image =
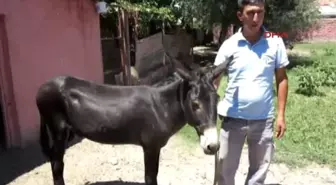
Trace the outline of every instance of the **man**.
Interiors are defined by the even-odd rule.
[[[285,68],[289,63],[286,52],[286,49],[282,39],[277,37],[269,38],[264,37],[263,32],[267,30],[262,26],[265,12],[264,1],[260,0],[238,0],[239,9],[237,15],[242,24],[241,28],[221,45],[215,60],[215,65],[226,64],[228,79],[228,84],[225,92],[225,96],[218,104],[218,113],[223,120],[220,133],[220,149],[218,154],[220,162],[216,163],[217,169],[218,185],[234,185],[236,171],[238,167],[243,146],[246,138],[249,152],[249,166],[248,173],[245,185],[263,185],[274,153],[273,134],[273,123],[276,122],[276,137],[279,138],[283,137],[286,127],[285,120],[285,108],[287,96],[288,81]],[[273,79],[274,75],[276,80],[277,96],[277,118],[275,118],[275,107],[273,104]],[[218,87],[220,76],[215,83]]]

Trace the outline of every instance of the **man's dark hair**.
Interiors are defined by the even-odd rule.
[[[238,5],[239,11],[243,11],[243,10],[246,5],[255,4],[261,3],[265,3],[265,0],[238,0]]]

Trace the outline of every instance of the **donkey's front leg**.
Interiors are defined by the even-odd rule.
[[[159,160],[161,147],[143,147],[144,153],[145,174],[145,184],[148,185],[157,185],[157,177],[159,169]]]

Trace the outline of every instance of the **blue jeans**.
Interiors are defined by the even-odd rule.
[[[274,154],[273,127],[274,119],[272,118],[261,120],[247,120],[235,118],[224,117],[220,133],[220,148],[216,165],[217,170],[216,178],[218,181],[218,185],[235,185],[235,175],[239,165],[242,149],[246,139],[247,142],[249,155],[249,168],[247,177],[244,185],[263,185],[272,159]]]

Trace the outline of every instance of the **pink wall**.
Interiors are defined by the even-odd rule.
[[[35,142],[38,136],[39,128],[39,119],[35,102],[35,95],[38,87],[49,78],[59,75],[69,74],[92,80],[99,82],[103,82],[103,74],[102,59],[100,47],[99,17],[95,10],[93,1],[89,0],[59,0],[55,1],[37,0],[0,0],[0,14],[5,14],[5,20],[8,36],[9,53],[14,86],[14,92],[22,141],[21,145],[24,146],[32,141]]]
[[[323,19],[319,20],[317,24],[312,26],[311,27],[308,31],[303,32],[298,35],[297,38],[302,40],[319,41],[335,41],[336,39],[336,18],[321,18]]]

